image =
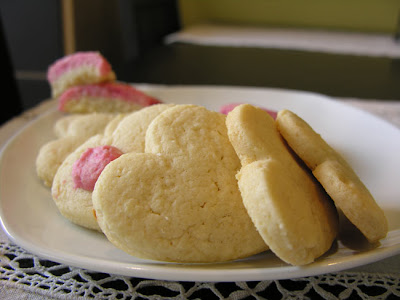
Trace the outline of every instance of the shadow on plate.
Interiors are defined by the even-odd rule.
[[[359,251],[358,252],[371,250],[379,247],[381,242],[370,243],[367,239],[355,225],[350,222],[348,218],[344,215],[342,211],[338,210],[339,216],[339,231],[338,240],[346,247],[352,250]]]

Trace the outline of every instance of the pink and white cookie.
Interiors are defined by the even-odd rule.
[[[91,137],[74,149],[62,162],[58,168],[52,182],[51,191],[52,197],[61,215],[73,223],[83,227],[96,230],[101,231],[96,219],[96,215],[93,213],[92,192],[99,176],[102,172],[105,166],[111,162],[120,158],[119,156],[131,152],[144,152],[145,144],[145,137],[148,126],[160,113],[174,106],[171,104],[160,104],[147,107],[131,113],[127,115],[121,120],[117,117],[118,124],[114,124],[114,118],[104,131],[104,134],[99,134]],[[111,123],[113,128],[109,128]]]
[[[59,98],[59,103],[58,108],[60,111],[72,113],[115,112],[122,113],[131,112],[150,105],[162,103],[161,101],[155,98],[150,96],[128,84],[116,82],[106,82],[106,83],[83,85],[74,86],[66,90]]]
[[[57,138],[49,141],[40,148],[36,160],[36,171],[38,176],[43,182],[45,186],[51,187],[55,174],[64,159],[80,145],[92,136],[98,134],[106,133],[106,131],[111,130],[115,127],[114,122],[118,122],[121,117],[120,115],[110,114],[95,113],[93,114],[72,114],[64,117],[57,120],[54,126],[54,132]]]
[[[77,85],[99,83],[104,82],[115,81],[116,76],[109,62],[98,52],[87,51],[89,52],[77,52],[59,59],[49,66],[47,74],[47,78],[52,90],[52,95],[55,99],[64,91],[70,87]]]
[[[72,175],[74,183],[74,188],[81,188],[89,191],[93,191],[96,182],[100,174],[108,163],[112,161],[117,158],[124,153],[117,148],[109,145],[105,145],[92,148],[88,148],[81,156],[73,165],[72,171]]]

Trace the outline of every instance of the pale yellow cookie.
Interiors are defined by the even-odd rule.
[[[46,186],[51,187],[54,176],[60,165],[67,156],[90,137],[94,135],[103,133],[110,125],[111,121],[116,122],[119,120],[114,114],[89,114],[87,115],[71,115],[63,117],[56,122],[54,126],[54,132],[58,138],[50,141],[40,148],[36,161],[36,171],[39,178],[43,181]]]
[[[93,193],[93,203],[100,226],[110,241],[119,248],[134,256],[156,260],[180,262],[213,262],[231,260],[248,256],[264,251],[267,247],[252,223],[243,205],[235,176],[240,167],[240,162],[229,141],[226,130],[224,115],[209,111],[203,107],[188,105],[177,105],[166,110],[155,118],[147,130],[145,142],[145,153],[128,153],[109,163],[99,177]]]
[[[277,123],[280,132],[290,146],[312,171],[314,175],[344,214],[365,236],[371,242],[375,242],[385,237],[388,230],[388,226],[386,218],[382,209],[377,205],[376,201],[348,163],[307,123],[293,112],[286,110],[278,112]]]
[[[92,113],[90,114],[82,114],[80,115],[76,114],[66,116],[60,119],[55,123],[54,127],[54,131],[57,137],[74,136],[82,136],[88,138],[94,135],[102,133],[111,120],[115,118],[116,114],[100,113]]]
[[[85,138],[74,136],[66,136],[66,137],[53,140],[47,143],[40,148],[38,155],[36,159],[36,171],[38,176],[43,182],[46,186],[51,187],[54,177],[59,167],[67,156],[72,152],[80,145],[85,141]]]
[[[103,146],[112,146],[125,153],[133,151],[140,152],[144,152],[144,145],[145,133],[150,122],[160,113],[171,106],[163,103],[158,106],[154,107],[150,106],[128,115],[116,124],[112,124],[108,130],[105,130],[108,134],[93,136],[86,141],[66,157],[57,171],[53,181],[52,192],[52,196],[61,214],[72,222],[81,226],[101,231],[93,213],[92,196],[92,191],[77,187],[72,176],[74,164],[89,148],[95,148]],[[116,126],[115,130],[111,129]]]
[[[228,114],[226,122],[230,140],[241,160],[243,166],[237,176],[244,204],[256,227],[266,243],[275,254],[286,262],[295,265],[302,265],[310,263],[327,251],[331,246],[337,234],[338,228],[337,211],[318,183],[313,180],[312,176],[302,168],[288,150],[276,128],[274,120],[264,110],[245,104],[237,107]]]
[[[144,152],[145,146],[145,137],[146,131],[149,125],[155,117],[165,110],[175,105],[173,104],[157,104],[142,109],[134,112],[128,115],[121,120],[112,133],[113,144],[124,152]]]
[[[104,135],[106,135],[107,136],[112,134],[119,124],[128,114],[125,114],[121,113],[116,115],[115,116],[107,125],[104,130]]]
[[[73,223],[91,229],[101,231],[98,225],[95,217],[93,213],[93,208],[91,196],[93,192],[79,188],[75,188],[75,186],[72,174],[73,165],[87,149],[109,144],[111,143],[109,137],[108,139],[99,134],[90,138],[67,156],[58,169],[55,175],[51,189],[52,198],[61,214],[67,219]]]
[[[53,130],[57,138],[61,138],[67,136],[68,134],[68,129],[71,123],[80,118],[81,118],[82,115],[74,114],[69,114],[71,115],[66,115],[57,120],[54,125]]]

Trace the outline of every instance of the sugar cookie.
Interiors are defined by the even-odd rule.
[[[50,141],[40,147],[39,152],[36,158],[36,173],[46,186],[51,187],[55,175],[61,164],[67,156],[90,137],[94,135],[103,133],[111,122],[115,119],[114,123],[118,120],[116,116],[112,114],[89,114],[85,115],[71,115],[63,117],[56,122],[54,126],[54,132],[58,138]]]
[[[102,135],[97,135],[90,138],[66,157],[56,172],[51,189],[52,197],[58,209],[62,215],[73,223],[91,229],[101,231],[93,214],[93,207],[91,197],[92,192],[81,188],[75,188],[75,184],[72,175],[72,169],[74,164],[88,148],[93,148],[106,145],[111,144],[110,137],[106,138]]]
[[[116,114],[106,113],[91,113],[87,114],[73,114],[65,116],[56,121],[54,128],[54,132],[57,137],[61,138],[67,136],[80,136],[84,138],[90,137],[96,134],[102,133],[106,127],[116,116]]]
[[[59,167],[62,163],[65,158],[80,145],[84,142],[84,139],[76,136],[69,136],[62,138],[50,141],[41,147],[37,156],[36,161],[36,171],[38,176],[43,182],[45,186],[51,187],[54,177]]]
[[[88,113],[99,112],[108,113],[126,113],[137,110],[150,105],[162,103],[161,101],[133,87],[132,85],[120,82],[105,82],[105,83],[82,85],[74,86],[67,89],[60,95],[58,109],[61,111],[71,113]]]
[[[145,148],[145,136],[147,128],[150,124],[154,118],[167,109],[174,106],[174,104],[157,104],[142,109],[139,111],[131,113],[121,120],[114,130],[112,134],[113,140],[113,144],[124,152],[144,152]]]
[[[114,119],[116,115],[108,114],[89,114],[87,115],[72,115],[63,117],[56,122],[54,126],[54,131],[58,138],[50,141],[43,145],[40,149],[35,162],[37,175],[43,182],[46,186],[51,187],[55,174],[61,164],[66,157],[80,145],[90,137],[94,135],[102,133],[108,125],[110,121]]]
[[[146,132],[145,153],[130,153],[122,156],[108,164],[97,181],[93,194],[93,203],[100,226],[110,241],[119,248],[132,255],[150,259],[179,262],[213,262],[231,260],[247,256],[264,251],[267,247],[252,223],[243,205],[235,176],[240,166],[240,162],[227,136],[224,115],[193,105],[177,105],[166,110],[155,118]]]
[[[242,163],[242,167],[237,177],[244,204],[256,227],[266,243],[274,253],[284,261],[294,265],[302,265],[310,263],[327,251],[331,246],[337,234],[338,226],[338,221],[336,209],[317,182],[300,166],[288,150],[276,128],[273,118],[265,111],[248,104],[244,104],[235,108],[228,114],[226,122],[230,140]]]
[[[334,201],[337,207],[341,209],[346,217],[361,231],[370,242],[375,242],[385,237],[388,230],[388,226],[386,218],[383,211],[377,204],[375,200],[369,191],[343,157],[338,154],[311,126],[293,112],[286,110],[278,112],[277,125],[280,132],[290,146],[312,171],[314,175],[322,185]]]
[[[100,147],[111,146],[124,153],[133,152],[144,152],[144,145],[145,133],[149,124],[158,114],[172,106],[167,104],[159,104],[136,111],[126,116],[118,124],[112,124],[113,130],[106,130],[109,134],[98,135],[91,137],[66,157],[58,169],[53,180],[52,191],[52,197],[61,213],[65,217],[72,222],[81,226],[100,231],[100,228],[93,213],[92,194],[92,190],[77,187],[73,177],[73,172],[74,164],[90,149],[97,149]],[[81,178],[80,180],[93,183],[94,178]],[[100,161],[97,166],[104,168],[104,164]],[[96,162],[91,160],[92,165],[91,168],[97,168],[92,164]]]
[[[81,115],[75,114],[69,114],[63,116],[57,120],[56,121],[53,127],[54,134],[55,134],[57,138],[61,138],[67,136],[68,134],[68,129],[71,123],[78,119],[85,116]]]
[[[245,103],[227,103],[229,104],[225,104],[220,107],[219,112],[226,115],[236,107]],[[261,107],[259,107],[266,111],[267,111],[275,120],[277,116],[277,112],[273,110],[268,109]]]
[[[49,66],[47,73],[47,79],[50,85],[53,98],[55,98],[62,94],[65,90],[73,86],[85,84],[89,84],[115,81],[116,76],[110,64],[99,52],[88,51],[86,52],[77,52],[63,57],[57,60]]]

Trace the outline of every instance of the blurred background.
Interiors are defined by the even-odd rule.
[[[1,0],[1,24],[2,56],[8,80],[2,84],[13,96],[5,101],[15,102],[15,108],[7,114],[12,115],[32,107],[50,96],[50,91],[46,78],[47,67],[58,58],[77,51],[98,50],[109,60],[116,72],[118,80],[137,83],[226,85],[273,87],[317,92],[333,96],[396,100],[400,99],[400,24],[399,20],[400,0],[300,0],[296,1],[278,0],[41,0],[39,5],[37,1],[23,0],[12,1]],[[179,34],[168,40],[171,34],[182,33],[203,24],[218,26],[195,32],[204,38],[204,34],[215,35],[215,28],[244,28],[244,38],[248,29],[283,29],[291,34],[285,36],[280,32],[281,44],[269,46],[262,42],[266,32],[253,37],[261,40],[262,47],[252,42],[247,45],[199,43],[181,39]],[[354,41],[354,47],[366,44],[358,53],[315,48],[305,49],[304,45],[308,44],[306,32],[317,32],[321,38],[338,32],[336,47],[340,50],[340,41]],[[286,47],[293,37],[300,28],[302,47]],[[234,39],[240,42],[241,36],[235,34]],[[381,46],[382,51],[369,51]]]

